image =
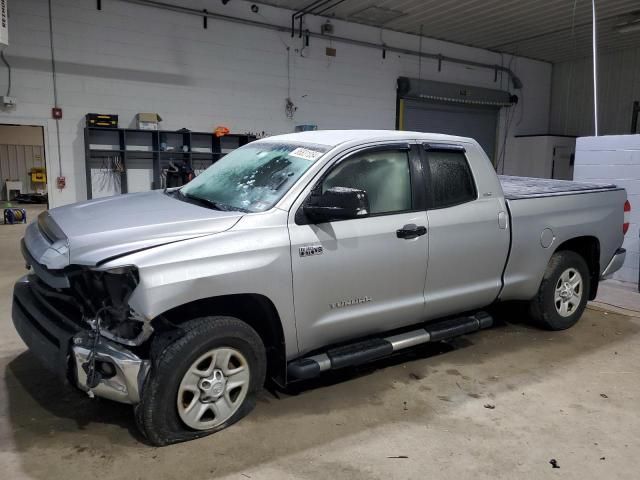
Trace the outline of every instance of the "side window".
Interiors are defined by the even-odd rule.
[[[453,151],[429,151],[427,155],[431,178],[431,190],[433,194],[434,208],[442,208],[464,203],[475,200],[477,196],[474,180],[466,158],[463,152]]]
[[[333,187],[345,187],[361,189],[366,191],[369,199],[371,214],[391,213],[412,210],[409,160],[407,151],[389,150],[358,154],[338,164],[325,178],[322,185],[322,193]]]

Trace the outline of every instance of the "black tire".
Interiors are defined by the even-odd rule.
[[[582,315],[586,306],[590,289],[590,276],[587,264],[582,256],[572,251],[558,251],[551,257],[537,294],[530,302],[529,313],[534,322],[543,328],[554,331],[567,329],[575,325]],[[555,294],[562,274],[570,269],[575,269],[582,278],[582,285],[580,289],[581,297],[577,306],[566,316],[562,316],[556,307]]]
[[[254,408],[257,393],[263,388],[266,372],[266,353],[261,339],[254,329],[237,318],[218,316],[193,319],[181,325],[184,334],[175,340],[167,342],[166,338],[159,337],[152,346],[153,365],[143,387],[140,403],[135,406],[136,423],[141,432],[153,446],[163,446],[209,435],[230,426],[248,414]],[[200,356],[210,350],[219,347],[228,347],[239,351],[247,360],[250,374],[248,391],[237,411],[224,423],[208,430],[196,430],[189,427],[181,420],[176,404],[179,386],[186,371]]]

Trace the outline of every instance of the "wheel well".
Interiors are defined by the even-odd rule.
[[[574,238],[566,241],[559,246],[555,251],[572,251],[582,256],[585,260],[588,266],[590,274],[590,285],[589,300],[593,300],[597,294],[600,272],[600,245],[599,241],[596,237],[588,236]]]
[[[174,308],[161,315],[172,324],[176,325],[198,317],[214,315],[222,315],[236,317],[251,326],[261,337],[267,353],[267,375],[279,384],[284,385],[286,378],[286,356],[284,334],[279,315],[273,303],[267,297],[257,294],[236,294],[207,298],[194,301]]]

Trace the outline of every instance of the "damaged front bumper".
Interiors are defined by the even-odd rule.
[[[82,390],[90,394],[123,403],[136,404],[140,402],[140,393],[150,366],[150,361],[141,359],[131,352],[121,346],[102,338],[94,346],[94,340],[86,334],[81,334],[73,337],[72,356],[76,385]],[[100,379],[95,387],[91,389],[86,367],[91,361],[92,350],[94,354],[94,359]]]
[[[15,284],[13,297],[12,318],[16,329],[31,351],[51,373],[63,381],[72,383],[80,389],[90,394],[124,403],[135,404],[139,402],[142,386],[150,367],[150,361],[140,358],[131,351],[114,342],[101,338],[95,344],[89,329],[85,328],[65,314],[63,310],[40,291],[29,276],[25,276]],[[86,365],[88,365],[92,351],[94,351],[93,361],[99,374],[99,381],[91,388],[88,381]]]

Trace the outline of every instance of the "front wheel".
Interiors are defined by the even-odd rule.
[[[185,334],[167,346],[159,340],[160,347],[152,369],[143,388],[141,401],[136,407],[136,420],[141,431],[153,445],[161,446],[204,436],[223,429],[239,420],[253,409],[257,392],[263,387],[266,371],[266,356],[264,346],[259,336],[249,325],[234,317],[207,317],[190,321],[181,326]]]
[[[529,311],[533,320],[543,327],[550,330],[562,330],[572,327],[579,319],[583,313],[588,299],[588,293],[590,289],[590,277],[588,267],[583,257],[573,251],[561,251],[555,253],[551,258],[537,294],[531,301]]]

